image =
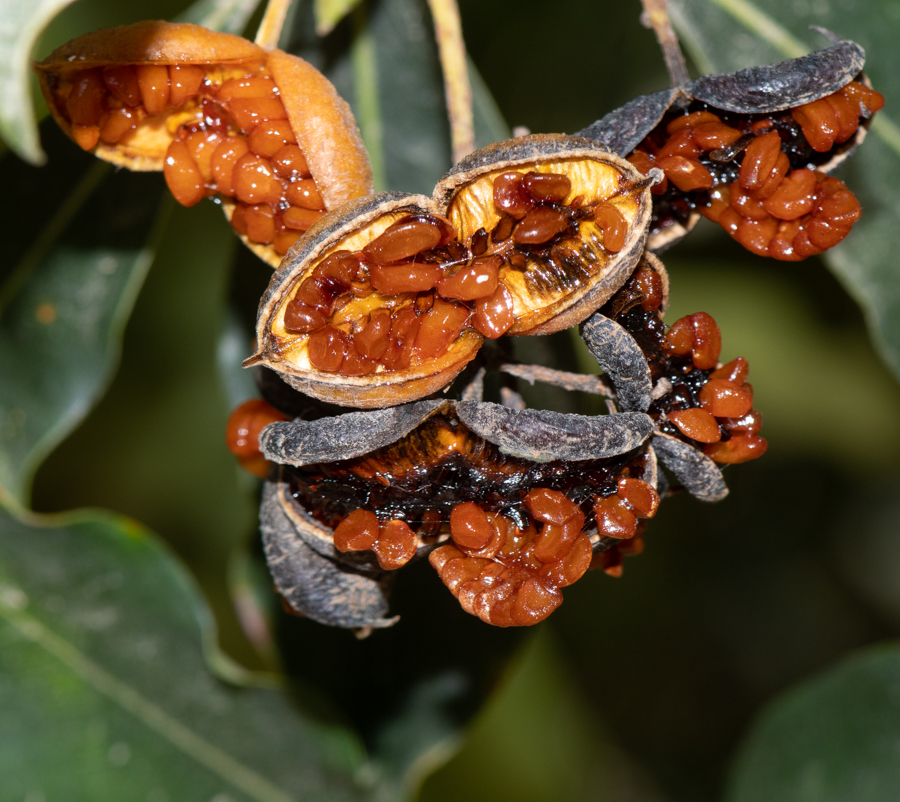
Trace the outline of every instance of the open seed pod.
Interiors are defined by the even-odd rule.
[[[654,207],[648,247],[660,252],[685,235],[703,215],[721,225],[734,239],[756,254],[792,262],[819,253],[842,241],[861,212],[857,200],[841,181],[828,176],[863,139],[871,116],[883,106],[883,96],[872,90],[862,73],[865,52],[853,42],[839,41],[831,47],[773,65],[755,67],[728,74],[704,76],[683,86],[635,99],[576,134],[602,142],[646,172],[654,166],[664,171],[667,180],[653,187]]]
[[[273,266],[314,220],[347,201],[372,192],[371,168],[351,111],[324,76],[304,60],[277,50],[268,52],[241,37],[214,32],[192,24],[150,21],[98,31],[72,40],[35,66],[49,109],[63,130],[81,147],[110,162],[134,170],[161,170],[178,203],[190,207],[206,196],[220,200],[235,230],[249,247]]]
[[[433,196],[455,228],[460,242],[481,259],[500,261],[498,293],[505,294],[512,321],[506,334],[548,334],[577,324],[609,298],[629,276],[642,252],[651,211],[649,187],[657,177],[645,181],[627,162],[588,140],[560,135],[532,135],[494,144],[467,156],[438,183]]]
[[[330,403],[366,408],[390,406],[427,395],[447,385],[477,353],[484,337],[469,323],[473,310],[452,298],[436,297],[432,289],[443,276],[442,260],[455,235],[448,222],[439,215],[430,197],[397,193],[383,193],[351,202],[321,220],[288,256],[261,300],[257,328],[258,353],[243,364],[264,364],[276,371],[297,390]],[[428,245],[436,261],[424,261],[419,247]]]
[[[624,284],[639,257],[650,212],[649,179],[595,143],[563,136],[534,136],[497,144],[471,155],[437,185],[435,199],[389,192],[350,203],[322,219],[288,256],[260,304],[257,332],[258,352],[245,365],[264,364],[276,370],[297,389],[328,402],[370,409],[414,400],[446,386],[475,355],[484,339],[506,334],[544,334],[580,322]]]
[[[534,410],[518,410],[474,400],[470,401],[424,401],[383,410],[354,412],[320,420],[277,423],[265,427],[259,442],[265,459],[280,464],[267,484],[260,516],[266,554],[278,588],[296,610],[323,623],[356,628],[385,626],[394,622],[387,618],[387,575],[425,553],[465,610],[497,626],[529,625],[544,619],[563,601],[560,589],[582,577],[596,552],[638,535],[638,518],[652,518],[658,505],[655,458],[646,443],[652,427],[647,415],[632,412],[591,418]]]
[[[629,281],[609,303],[582,325],[581,332],[586,344],[613,383],[622,409],[646,411],[654,422],[653,447],[660,461],[691,494],[704,501],[719,501],[728,491],[717,464],[733,464],[756,459],[766,452],[767,443],[759,434],[762,423],[761,413],[753,408],[753,388],[746,380],[750,368],[746,359],[739,357],[724,365],[720,364],[721,332],[712,317],[702,312],[683,317],[667,328],[662,321],[666,291],[665,271],[658,258],[648,253]]]

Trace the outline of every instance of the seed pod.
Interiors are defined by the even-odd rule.
[[[134,170],[161,170],[178,202],[189,206],[208,196],[218,196],[233,227],[252,250],[273,266],[306,229],[319,217],[347,201],[372,192],[371,168],[351,111],[322,74],[302,59],[277,50],[269,52],[240,37],[218,33],[187,23],[145,22],[98,31],[70,41],[36,66],[46,101],[56,121],[81,147],[114,164]]]
[[[478,352],[484,337],[495,338],[505,333],[548,333],[577,322],[606,300],[627,278],[641,252],[649,209],[649,180],[595,144],[563,136],[536,136],[499,144],[473,154],[440,182],[433,197],[386,193],[346,205],[317,224],[274,277],[259,309],[257,336],[259,351],[244,365],[265,364],[282,374],[296,389],[332,403],[367,408],[381,407],[416,399],[447,385]]]
[[[542,620],[563,600],[559,589],[576,581],[590,565],[592,554],[635,534],[622,529],[620,519],[652,518],[658,503],[655,456],[646,444],[651,422],[639,412],[589,418],[530,410],[520,413],[476,400],[462,402],[426,401],[370,412],[354,412],[320,420],[277,423],[267,427],[259,440],[265,458],[281,465],[266,487],[261,515],[266,554],[278,587],[295,609],[323,623],[354,628],[386,626],[388,577],[399,567],[425,553],[465,610],[497,626],[526,625]]]
[[[862,72],[865,52],[853,42],[838,42],[833,46],[796,59],[728,74],[704,76],[683,86],[638,98],[578,133],[606,144],[614,151],[625,154],[644,173],[655,165],[666,173],[666,181],[654,187],[654,211],[648,245],[659,252],[685,235],[702,215],[720,224],[731,236],[754,253],[792,262],[825,250],[844,238],[859,215],[859,206],[843,183],[827,177],[863,140],[872,114],[883,106],[883,96],[872,91]]]
[[[367,408],[391,406],[432,393],[449,383],[476,354],[484,337],[468,323],[472,311],[464,302],[436,297],[433,289],[444,274],[436,256],[453,239],[453,231],[427,197],[396,193],[384,193],[348,203],[316,224],[274,277],[260,304],[257,328],[258,351],[244,366],[262,363],[275,370],[297,390],[332,403]]]
[[[513,322],[507,334],[548,334],[579,323],[614,293],[630,275],[642,251],[650,208],[649,183],[626,162],[591,141],[558,135],[535,135],[497,143],[467,156],[438,183],[433,197],[457,230],[459,241],[473,247],[478,236],[490,233],[490,253],[502,254],[505,258],[499,279],[511,296]]]

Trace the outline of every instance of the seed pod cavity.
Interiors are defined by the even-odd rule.
[[[357,457],[401,439],[433,414],[447,406],[448,402],[436,400],[419,402],[366,412],[350,412],[337,416],[310,421],[300,420],[269,425],[264,429],[260,439],[261,450],[266,459],[277,463],[298,466]]]
[[[277,487],[269,482],[265,490],[260,513],[261,527],[266,558],[278,590],[295,610],[320,623],[347,628],[381,628],[393,625],[399,618],[387,618],[388,606],[388,589],[393,575],[378,571],[367,572],[358,567],[350,568],[324,556],[312,548],[299,535],[277,498]]]
[[[494,144],[462,160],[438,183],[433,197],[455,227],[460,241],[474,248],[479,237],[489,234],[489,253],[504,257],[498,279],[511,297],[512,321],[506,334],[548,334],[579,323],[618,289],[631,271],[643,248],[643,231],[649,208],[649,187],[655,179],[646,180],[627,163],[598,144],[587,139],[554,135],[536,135]]]
[[[709,502],[716,502],[724,499],[728,492],[722,473],[716,464],[702,452],[678,439],[655,431],[652,438],[653,448],[664,467],[668,469],[685,489],[699,500]]]
[[[500,448],[502,452],[521,458],[542,462],[558,459],[569,460],[599,459],[624,454],[640,446],[647,438],[652,430],[652,421],[643,413],[631,412],[595,417],[560,413],[544,410],[515,410],[488,402],[458,402],[457,415],[472,431]]]

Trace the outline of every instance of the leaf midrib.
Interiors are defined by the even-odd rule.
[[[117,704],[189,757],[258,802],[295,802],[295,800],[252,769],[242,764],[238,758],[223,751],[166,712],[132,687],[123,682],[101,667],[71,643],[28,613],[9,604],[0,595],[0,617],[24,637],[42,648],[88,684],[97,692]]]

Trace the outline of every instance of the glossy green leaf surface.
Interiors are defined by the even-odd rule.
[[[685,46],[702,69],[721,73],[757,64],[770,63],[828,46],[828,39],[808,26],[821,26],[862,45],[867,52],[866,73],[885,98],[886,108],[877,115],[868,139],[837,174],[858,195],[864,214],[847,239],[822,257],[865,311],[875,344],[894,373],[900,377],[900,271],[895,256],[896,223],[900,216],[900,131],[896,123],[900,99],[900,53],[896,45],[900,21],[900,5],[888,0],[827,0],[813,6],[803,3],[781,3],[776,0],[703,0],[699,2],[674,1],[674,18],[684,36]]]
[[[850,659],[816,679],[791,692],[773,704],[752,731],[736,764],[727,801],[735,802],[893,802],[900,788],[900,760],[897,755],[900,735],[900,648],[893,644],[869,650]]]
[[[209,614],[185,572],[137,523],[100,512],[20,520],[6,510],[0,512],[0,678],[0,771],[3,799],[23,799],[38,793],[47,799],[81,800],[146,798],[164,800],[224,799],[272,802],[361,799],[364,795],[352,780],[364,756],[356,739],[302,692],[290,696],[269,689],[231,687],[212,676],[204,660],[203,647],[215,640]]]
[[[39,145],[31,96],[31,51],[44,28],[60,11],[74,0],[42,0],[26,3],[15,0],[1,0],[0,5],[0,118],[0,137],[22,158],[34,164],[45,162],[45,156]]]
[[[112,175],[108,166],[99,162],[91,167],[14,270],[6,275],[2,288],[2,317],[0,321],[0,371],[5,377],[0,390],[0,486],[26,504],[31,477],[42,459],[78,424],[103,392],[116,366],[124,327],[153,256],[166,217],[156,209],[163,189],[148,176],[123,173]]]

